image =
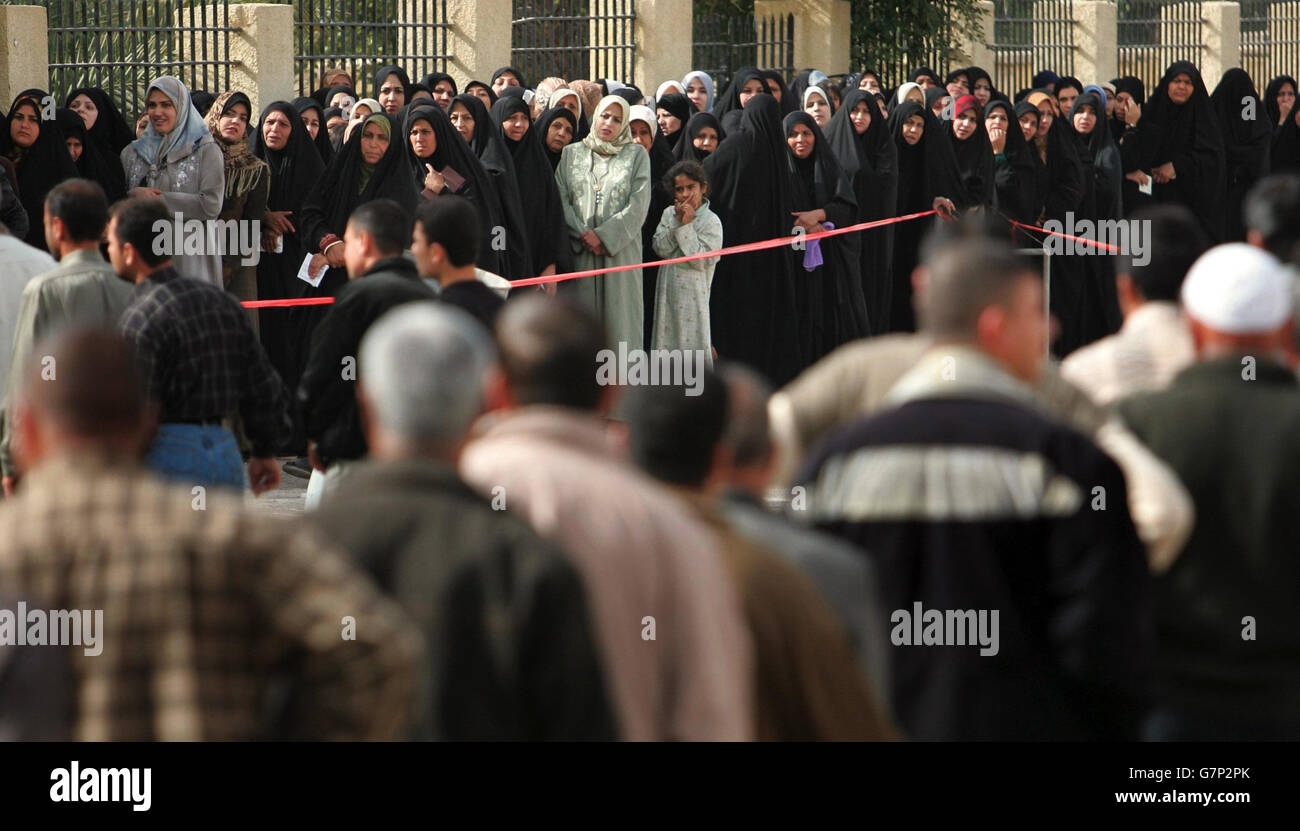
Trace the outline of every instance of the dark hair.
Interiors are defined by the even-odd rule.
[[[139,431],[148,407],[131,343],[111,329],[74,327],[61,330],[40,342],[25,367],[24,393],[42,415],[55,421],[65,430],[79,437],[101,439],[130,434]],[[53,384],[40,379],[44,357],[51,357],[57,366],[58,382]]]
[[[1147,260],[1145,264],[1136,264],[1131,253],[1117,254],[1116,274],[1127,273],[1144,298],[1155,301],[1178,301],[1181,287],[1186,274],[1198,257],[1210,248],[1210,244],[1194,214],[1185,205],[1168,204],[1142,209],[1133,213],[1130,218],[1149,225]]]
[[[693,160],[683,160],[677,162],[665,173],[661,184],[665,191],[670,195],[675,192],[675,180],[677,176],[683,175],[699,183],[707,188],[709,181],[707,173],[702,164]]]
[[[955,241],[927,261],[927,283],[918,300],[917,307],[921,330],[938,338],[970,339],[974,337],[978,317],[987,307],[1006,303],[1021,280],[1028,278],[1041,279],[1034,266],[1016,254],[1009,243],[976,236]]]
[[[1248,229],[1259,232],[1263,237],[1265,248],[1282,261],[1295,264],[1300,262],[1300,177],[1292,174],[1268,176],[1256,183],[1247,194],[1244,205],[1245,222]]]
[[[355,208],[349,217],[348,223],[358,231],[368,233],[372,236],[380,253],[389,256],[398,256],[409,246],[412,225],[409,215],[398,203],[390,199],[382,198],[368,201]]]
[[[565,298],[550,298],[533,293],[507,303],[500,312],[494,331],[501,367],[508,387],[514,400],[521,405],[546,404],[588,411],[595,410],[601,399],[601,387],[597,378],[598,355],[606,343],[606,333],[600,321],[584,306]]]
[[[48,216],[61,219],[73,241],[78,242],[99,241],[108,222],[108,202],[102,186],[94,181],[77,178],[63,181],[52,188],[46,196],[45,211]]]
[[[726,384],[728,395],[728,416],[723,441],[731,453],[733,466],[748,467],[767,463],[772,455],[773,449],[767,406],[772,394],[772,387],[761,374],[742,364],[721,362],[716,370]]]
[[[481,232],[478,213],[473,203],[467,199],[453,195],[448,195],[424,202],[417,209],[416,222],[420,225],[428,243],[437,243],[445,249],[449,260],[454,267],[461,267],[475,263],[481,240]]]
[[[727,386],[715,372],[705,369],[700,379],[701,387],[697,396],[683,384],[654,384],[629,387],[625,406],[631,455],[635,463],[654,478],[667,483],[689,486],[701,486],[711,470],[714,450],[722,438],[726,428],[729,408]]]
[[[169,259],[171,254],[154,252],[154,242],[160,234],[172,235],[174,218],[162,199],[154,197],[133,197],[115,203],[111,210],[111,217],[116,220],[115,234],[120,244],[131,244],[143,262],[150,266],[155,266]],[[155,229],[159,223],[164,223],[164,228],[161,232]]]

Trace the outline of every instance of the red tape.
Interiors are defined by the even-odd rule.
[[[1116,246],[1063,233],[1064,232],[1053,231],[1040,227],[1021,223],[1003,215],[1003,218],[1013,225],[1024,229],[1036,231],[1047,234],[1060,237],[1077,242],[1080,242],[1098,247],[1103,248],[1113,253],[1120,253],[1120,249]]]

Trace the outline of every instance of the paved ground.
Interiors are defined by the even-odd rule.
[[[303,513],[307,481],[282,472],[282,479],[280,487],[255,498],[250,493],[246,495],[246,501],[255,509],[272,515],[287,516]]]

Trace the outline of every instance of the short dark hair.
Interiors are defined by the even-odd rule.
[[[174,233],[172,227],[175,219],[161,198],[153,197],[132,197],[115,203],[111,211],[112,218],[116,220],[116,237],[120,243],[132,245],[143,262],[150,266],[155,266],[171,258],[171,254],[154,252],[154,242],[161,233],[169,238]],[[166,227],[161,231],[155,229],[160,222]]]
[[[1146,300],[1178,302],[1183,281],[1192,264],[1211,246],[1195,216],[1186,206],[1178,204],[1164,204],[1135,211],[1130,218],[1149,225],[1148,246],[1145,265],[1134,262],[1132,253],[1120,253],[1116,259],[1116,273],[1129,275],[1135,286]]]
[[[691,395],[684,384],[655,384],[629,387],[625,404],[631,455],[636,464],[653,477],[665,483],[695,487],[704,483],[712,467],[714,450],[722,439],[727,423],[729,406],[727,386],[714,371],[706,369],[701,376],[699,394]]]
[[[389,256],[399,256],[409,245],[412,225],[409,214],[396,202],[390,199],[382,198],[368,201],[355,208],[347,222],[357,230],[371,235],[380,253]]]
[[[707,188],[709,181],[707,173],[702,164],[694,160],[681,160],[672,165],[664,175],[661,183],[664,190],[669,194],[673,194],[675,190],[675,180],[679,175],[683,175],[699,183]]]
[[[1246,195],[1244,217],[1247,228],[1258,232],[1263,236],[1265,248],[1283,262],[1295,264],[1300,263],[1300,176],[1292,174],[1278,174],[1266,177],[1254,185]]]
[[[588,411],[595,410],[600,402],[602,389],[597,378],[598,355],[606,345],[606,331],[593,313],[570,298],[551,298],[535,293],[507,303],[500,312],[494,331],[502,371],[513,398],[521,405],[546,404]]]
[[[461,267],[475,263],[482,240],[479,216],[475,205],[467,199],[453,195],[447,195],[422,203],[417,210],[416,221],[422,228],[426,240],[430,243],[439,243],[446,251],[452,266]]]
[[[57,332],[39,343],[25,367],[23,394],[43,416],[55,420],[65,430],[77,436],[100,439],[128,434],[139,429],[146,414],[147,404],[132,345],[119,334],[108,328],[80,328],[74,327]],[[57,370],[57,381],[42,380],[45,359],[52,359]]]
[[[1009,243],[974,236],[952,243],[927,263],[927,282],[916,306],[922,331],[940,338],[972,339],[975,335],[976,323],[981,312],[987,307],[1007,301],[1021,280],[1027,277],[1041,277],[1030,263],[1017,255]]]
[[[728,418],[723,440],[731,453],[733,466],[748,467],[767,463],[771,458],[773,449],[768,416],[768,403],[772,393],[772,387],[761,374],[743,364],[733,363],[721,363],[716,370],[726,384],[728,395]]]
[[[48,216],[61,219],[73,241],[78,242],[98,241],[102,236],[108,221],[108,202],[102,186],[96,182],[79,177],[58,183],[48,193],[45,202],[45,211]]]

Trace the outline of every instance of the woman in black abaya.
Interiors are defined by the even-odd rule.
[[[1267,85],[1263,103],[1270,128],[1275,132],[1285,124],[1283,117],[1283,107],[1287,108],[1288,112],[1293,115],[1297,93],[1300,89],[1295,78],[1289,75],[1281,75],[1272,79]]]
[[[732,80],[717,98],[712,112],[725,127],[728,114],[741,111],[747,101],[755,95],[769,93],[764,76],[756,68],[748,67],[741,69],[733,76]]]
[[[1026,140],[1020,124],[1017,109],[1004,99],[993,99],[985,110],[984,122],[994,156],[994,210],[1004,218],[1027,224],[1035,224],[1041,212],[1043,199],[1038,190],[1038,160]],[[1024,112],[1032,111],[1036,120],[1038,111],[1026,102]],[[1017,239],[1024,239],[1021,229],[1013,229]]]
[[[968,94],[957,99],[952,107],[953,119],[944,122],[945,131],[953,149],[964,192],[964,199],[953,198],[959,208],[982,206],[987,207],[993,203],[994,175],[994,154],[983,122],[979,105],[974,96]]]
[[[105,159],[98,144],[90,138],[80,115],[71,109],[59,109],[56,113],[56,121],[63,133],[69,154],[73,159],[80,177],[97,182],[104,190],[109,204],[121,199],[126,193],[125,176],[120,161],[116,158]]]
[[[798,337],[798,320],[794,314],[794,253],[788,246],[722,257],[716,268],[710,296],[711,337],[720,357],[749,364],[778,386],[790,381],[806,364]],[[791,235],[793,204],[792,184],[785,164],[786,147],[781,123],[780,106],[772,96],[762,93],[754,95],[740,113],[740,129],[731,135],[703,162],[710,179],[710,207],[723,223],[725,245],[730,246]]]
[[[325,109],[313,97],[299,97],[292,102],[293,107],[304,124],[308,129],[308,134],[324,165],[328,165],[333,156],[333,148],[331,143],[325,115]]]
[[[832,117],[826,132],[827,141],[845,174],[850,177],[858,208],[855,223],[879,220],[893,216],[897,206],[898,166],[897,150],[884,117],[875,105],[874,96],[866,90],[851,88],[846,93],[841,106]],[[892,287],[892,266],[894,227],[889,225],[858,233],[861,253],[859,269],[871,333],[888,332]]]
[[[1211,96],[1226,152],[1225,183],[1225,241],[1245,241],[1246,233],[1242,216],[1242,204],[1252,185],[1269,173],[1273,131],[1267,122],[1257,116],[1263,106],[1252,79],[1240,67],[1227,70]]]
[[[695,110],[693,105],[685,95],[677,93],[668,93],[655,103],[655,110],[658,126],[658,133],[671,151],[684,134],[684,128]]]
[[[0,127],[0,150],[14,165],[17,178],[15,185],[30,222],[25,242],[43,251],[46,247],[43,220],[45,198],[49,191],[61,182],[78,176],[78,170],[69,153],[63,133],[56,121],[42,121],[42,103],[47,96],[42,90],[25,90],[16,97]]]
[[[506,271],[499,274],[508,279],[522,279],[536,275],[532,273],[532,257],[528,245],[528,223],[525,217],[517,178],[512,157],[506,146],[500,127],[493,119],[481,100],[469,92],[454,97],[449,114],[456,114],[462,118],[460,130],[462,136],[468,135],[467,142],[490,176],[502,208],[506,238]],[[468,125],[463,119],[466,112],[469,117]]]
[[[700,112],[692,116],[683,131],[683,135],[674,149],[674,155],[677,160],[689,160],[703,162],[716,150],[726,135],[718,118],[711,112]]]
[[[578,117],[570,110],[561,106],[554,106],[544,112],[536,121],[533,130],[543,148],[553,174],[560,161],[563,148],[578,138]]]
[[[492,120],[501,126],[503,140],[512,157],[528,233],[529,250],[532,257],[532,273],[540,276],[570,271],[571,261],[563,212],[555,177],[540,135],[531,122],[531,107],[519,97],[501,97],[491,109]],[[512,137],[521,125],[525,131],[516,138]]]
[[[65,100],[65,106],[79,114],[82,118],[89,137],[99,148],[99,154],[102,158],[116,162],[120,156],[122,149],[136,139],[135,133],[120,113],[112,100],[104,90],[96,87],[79,87],[69,92]]]
[[[1144,171],[1154,179],[1152,202],[1181,204],[1193,211],[1213,244],[1224,239],[1226,221],[1225,198],[1225,148],[1218,120],[1199,72],[1189,61],[1178,61],[1170,66],[1142,112],[1138,133]]]
[[[402,68],[395,65],[383,66],[375,72],[372,97],[377,100],[388,115],[395,117],[411,101],[412,87],[408,74]]]

